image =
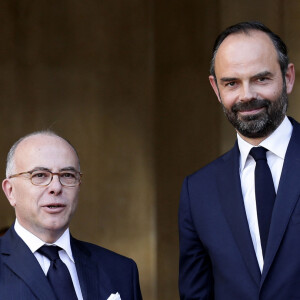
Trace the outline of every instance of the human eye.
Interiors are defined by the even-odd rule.
[[[257,78],[257,81],[260,82],[264,82],[268,80],[268,78],[266,77],[261,77]]]
[[[237,84],[236,83],[235,81],[230,81],[225,83],[225,87],[233,87]]]
[[[79,182],[80,184],[80,176],[77,175],[80,174],[75,171],[64,171],[60,173],[60,180],[61,184],[62,184],[66,186],[70,186],[71,187],[77,185]]]
[[[44,179],[49,177],[50,175],[50,173],[46,171],[34,171],[32,174],[32,178],[43,179],[44,177]]]
[[[31,180],[34,185],[45,185],[50,182],[51,178],[51,173],[47,171],[38,170],[31,172]]]
[[[255,79],[253,80],[259,83],[266,83],[270,81],[273,77],[272,73],[268,72],[262,72],[261,74],[257,74],[253,79]]]
[[[61,173],[61,177],[67,179],[71,179],[76,178],[76,173],[74,172],[69,171],[67,172],[63,172]]]

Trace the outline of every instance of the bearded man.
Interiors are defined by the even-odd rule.
[[[219,35],[214,46],[209,81],[228,119],[237,132],[237,141],[230,151],[185,179],[182,189],[179,211],[180,257],[179,287],[181,299],[258,300],[273,300],[300,299],[300,126],[295,120],[287,117],[288,95],[292,92],[295,76],[294,64],[289,63],[286,46],[279,36],[259,22],[242,22],[228,28]]]

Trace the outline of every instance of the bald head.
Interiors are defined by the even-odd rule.
[[[9,152],[7,163],[7,178],[2,181],[2,188],[11,205],[15,210],[16,217],[20,225],[32,233],[45,242],[49,243],[53,243],[65,232],[76,209],[78,200],[81,181],[79,175],[79,161],[78,156],[75,150],[68,141],[52,132],[35,132],[24,137],[15,143]]]
[[[15,154],[17,150],[22,143],[26,141],[28,142],[28,139],[34,138],[35,139],[44,136],[52,137],[55,138],[60,139],[66,142],[72,149],[75,153],[78,159],[79,172],[80,170],[80,163],[78,155],[76,150],[70,142],[64,138],[63,138],[54,132],[50,130],[45,130],[41,131],[37,131],[29,134],[22,137],[17,141],[16,141],[10,149],[7,156],[6,169],[6,178],[7,178],[16,172],[15,159]]]

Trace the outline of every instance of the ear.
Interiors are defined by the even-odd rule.
[[[16,202],[14,198],[13,191],[13,187],[10,180],[6,178],[6,179],[3,180],[2,184],[2,188],[8,200],[13,207],[16,206]]]
[[[218,87],[217,84],[217,83],[214,76],[212,75],[210,75],[209,78],[210,83],[217,97],[219,102],[221,103],[221,100]]]
[[[295,79],[295,71],[294,64],[290,63],[288,66],[287,70],[285,75],[286,87],[287,94],[290,94],[292,91]]]

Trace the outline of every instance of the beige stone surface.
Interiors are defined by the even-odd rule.
[[[0,1],[0,105],[0,171],[4,179],[6,153],[14,141],[24,134],[35,130],[51,128],[70,140],[78,150],[84,175],[79,206],[71,227],[74,236],[103,246],[133,258],[138,264],[143,295],[145,300],[179,300],[177,283],[178,273],[178,244],[177,213],[181,184],[185,176],[195,171],[231,147],[235,139],[234,131],[225,118],[218,102],[210,87],[208,79],[212,46],[217,33],[226,27],[243,20],[260,20],[284,38],[289,46],[291,58],[296,64],[297,76],[299,72],[299,1],[269,0],[262,2],[257,0],[245,1],[234,0],[192,1],[145,0],[113,1],[36,1]],[[3,194],[0,194],[0,227],[11,224],[14,219],[14,214]],[[299,91],[297,80],[295,90],[290,99],[290,113],[300,120]]]
[[[0,10],[3,22],[1,27],[0,76],[1,83],[0,96],[1,109],[0,113],[1,173],[3,179],[5,155],[12,143],[21,136],[29,132],[45,128],[51,128],[71,141],[78,150],[84,175],[81,189],[80,204],[71,227],[74,236],[103,246],[133,258],[139,266],[141,284],[145,299],[155,299],[155,231],[154,180],[153,151],[153,117],[151,32],[148,1],[130,1],[126,3],[122,1],[50,1],[5,1],[0,3]],[[3,193],[1,195],[0,226],[11,224],[13,220],[13,210],[9,207]]]

